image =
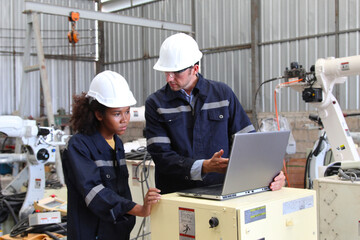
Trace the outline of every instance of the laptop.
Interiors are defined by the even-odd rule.
[[[269,185],[282,169],[283,165],[283,159],[286,152],[290,131],[277,131],[275,132],[259,132],[235,134],[232,145],[229,162],[225,176],[224,184],[219,184],[183,190],[176,193],[182,196],[202,198],[218,200],[224,200],[271,190]]]

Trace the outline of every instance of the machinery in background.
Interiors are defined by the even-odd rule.
[[[292,63],[290,69],[286,69],[284,74],[286,79],[290,82],[289,86],[302,93],[302,97],[304,101],[315,106],[321,119],[324,129],[326,133],[326,137],[332,148],[334,162],[330,164],[325,172],[331,169],[336,168],[347,169],[360,168],[360,162],[359,155],[338,102],[332,93],[334,85],[343,83],[347,80],[347,76],[360,75],[360,56],[352,56],[350,57],[339,58],[317,59],[315,66],[311,67],[309,74],[300,66],[296,63]],[[314,169],[313,172],[317,172],[319,167],[323,166],[323,162],[319,160],[311,162],[311,168]],[[311,179],[314,179],[318,174],[312,173]]]
[[[318,205],[318,215],[319,235],[319,239],[323,240],[330,239],[359,239],[360,227],[359,217],[360,207],[360,181],[345,181],[337,176],[336,175],[315,179],[314,180],[314,186],[313,186],[317,193]]]
[[[55,196],[51,196],[34,202],[34,209],[39,212],[55,212],[53,211],[59,212],[62,216],[66,216],[67,214],[67,201],[66,201]]]
[[[327,166],[333,163],[334,159],[332,154],[332,150],[325,130],[321,120],[319,116],[313,114],[309,114],[309,119],[313,121],[318,125],[319,133],[319,139],[315,143],[313,148],[310,152],[307,157],[305,169],[304,184],[305,188],[313,188],[313,182],[316,178],[337,174],[338,172],[338,166],[335,166],[327,168]],[[354,141],[360,141],[360,132],[351,132],[350,134]],[[359,116],[359,113],[353,113],[351,114],[344,114],[344,117]]]
[[[303,69],[296,64],[292,64],[291,69],[286,69],[285,76],[289,81],[289,86],[302,93],[302,97],[304,101],[315,106],[319,115],[317,120],[320,120],[324,128],[323,133],[318,142],[313,150],[317,151],[314,158],[309,159],[310,174],[309,178],[310,186],[313,186],[317,193],[318,201],[318,213],[319,235],[319,239],[358,239],[360,230],[359,217],[354,213],[359,209],[360,203],[359,199],[360,193],[360,186],[357,181],[359,176],[360,162],[359,155],[338,102],[332,93],[334,85],[343,83],[347,80],[347,76],[360,75],[360,56],[352,56],[350,57],[338,58],[318,59],[315,66],[311,67],[310,72],[306,73]],[[325,167],[324,162],[326,154],[331,147],[333,161]],[[324,177],[320,177],[319,168],[325,168]],[[339,174],[335,177],[333,174]]]
[[[53,129],[55,127],[43,127],[37,126],[35,120],[24,120],[17,116],[0,116],[0,131],[10,137],[15,137],[21,139],[22,153],[18,154],[16,153],[0,154],[0,163],[22,162],[26,162],[26,166],[24,168],[2,191],[2,195],[11,195],[17,193],[24,192],[23,187],[27,184],[26,196],[19,213],[20,220],[21,219],[25,218],[34,211],[34,202],[43,199],[45,187],[45,170],[44,165],[48,163],[55,163],[55,159],[57,146],[65,145],[68,135],[64,135],[62,131]]]

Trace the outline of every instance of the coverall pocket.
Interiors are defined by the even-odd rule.
[[[218,139],[215,141],[211,141],[209,144],[216,149],[217,149],[227,141],[228,137],[228,125],[229,115],[228,110],[227,108],[224,108],[220,109],[214,109],[208,110],[208,125],[204,131],[207,129],[211,129],[207,133],[208,140],[209,139]]]
[[[105,187],[109,187],[113,189],[116,185],[116,176],[115,172],[111,169],[106,167],[103,167],[101,170],[101,177],[103,181],[103,183]]]
[[[211,121],[227,121],[229,117],[228,109],[226,108],[222,109],[214,109],[208,110],[208,119]]]

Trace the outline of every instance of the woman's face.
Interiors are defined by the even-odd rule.
[[[124,134],[130,119],[130,107],[122,107],[118,108],[107,108],[104,114],[100,114],[102,113],[96,112],[96,116],[97,118],[100,122],[100,128],[99,130],[103,137],[107,139],[108,139],[112,138],[114,134],[120,135]]]

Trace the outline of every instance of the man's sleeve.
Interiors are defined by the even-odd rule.
[[[229,136],[232,136],[233,134],[240,133],[244,133],[253,132],[256,130],[255,129],[249,118],[246,113],[233,91],[230,88],[231,94],[230,92],[231,100],[230,98],[229,113],[230,117],[229,122]]]

